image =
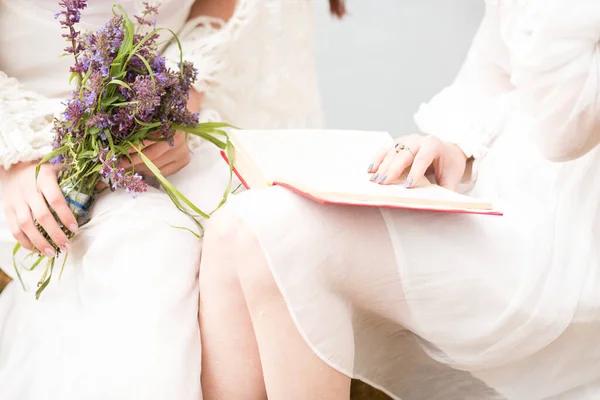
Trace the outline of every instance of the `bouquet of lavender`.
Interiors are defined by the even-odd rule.
[[[191,63],[183,61],[180,44],[174,32],[170,32],[180,51],[179,69],[174,71],[166,67],[165,60],[159,53],[159,29],[152,29],[153,23],[149,19],[159,11],[145,2],[146,8],[142,16],[136,16],[135,24],[120,5],[113,6],[114,17],[96,32],[82,33],[74,29],[88,0],[63,0],[58,3],[64,10],[54,15],[67,32],[63,35],[69,44],[65,51],[74,57],[74,64],[71,68],[71,81],[76,79],[76,87],[68,101],[62,118],[55,120],[53,150],[41,160],[41,164],[49,161],[60,166],[59,185],[70,207],[80,224],[85,223],[85,218],[101,180],[112,190],[120,188],[135,195],[146,191],[147,185],[139,174],[119,167],[118,161],[122,156],[130,159],[130,152],[133,147],[146,165],[154,174],[177,208],[192,218],[202,232],[198,217],[208,218],[209,214],[200,210],[168,182],[148,158],[140,150],[144,140],[172,141],[176,131],[182,131],[205,139],[228,151],[232,150],[223,128],[230,126],[224,123],[198,123],[198,114],[186,110],[189,92],[196,79],[196,71]],[[38,284],[37,299],[48,284],[53,274],[55,258],[50,258]],[[41,225],[36,223],[38,228],[59,255],[61,249],[50,238]],[[38,254],[36,259],[28,269],[35,269],[46,257]],[[70,238],[74,235],[56,218],[64,233]],[[225,201],[229,188],[227,188],[221,204]],[[144,29],[151,30],[145,34],[141,33]],[[14,252],[19,250],[18,244]],[[18,277],[19,272],[15,262]]]

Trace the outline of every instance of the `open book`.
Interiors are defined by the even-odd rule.
[[[229,134],[234,150],[233,170],[247,188],[253,189],[279,185],[320,203],[356,206],[400,208],[436,211],[501,215],[489,202],[469,197],[443,188],[423,178],[414,188],[404,189],[402,178],[394,185],[381,185],[370,181],[371,174],[366,172],[371,160],[378,150],[393,143],[393,138],[386,132],[339,130],[233,130]]]

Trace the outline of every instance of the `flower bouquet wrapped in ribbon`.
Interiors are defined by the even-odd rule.
[[[101,183],[110,190],[123,189],[135,196],[147,190],[147,185],[140,174],[119,167],[119,159],[126,158],[131,159],[130,153],[137,152],[145,164],[154,174],[177,208],[192,218],[202,233],[199,217],[208,218],[210,214],[200,210],[165,179],[158,169],[140,150],[144,141],[172,141],[176,131],[198,136],[225,150],[231,149],[226,133],[223,129],[230,126],[224,123],[198,123],[198,114],[187,110],[188,93],[196,79],[196,71],[191,63],[183,61],[180,45],[176,35],[171,31],[173,41],[177,42],[180,51],[179,70],[172,70],[166,67],[165,60],[159,53],[159,29],[152,29],[150,18],[159,11],[145,2],[146,9],[142,16],[136,16],[135,24],[120,5],[113,6],[114,17],[96,32],[81,33],[75,29],[88,0],[63,0],[58,3],[64,10],[55,15],[64,29],[68,47],[64,50],[75,58],[71,71],[71,81],[75,80],[76,86],[61,118],[55,119],[53,150],[42,159],[40,164],[50,162],[60,166],[58,183],[70,207],[80,224],[86,223],[87,214]],[[46,260],[46,267],[39,282],[36,294],[37,299],[52,278],[56,259],[32,254],[36,258],[28,269],[33,269]],[[41,225],[36,222],[37,227],[59,255],[61,248],[52,241]],[[60,227],[69,239],[74,235],[54,215]],[[229,191],[228,187],[224,194],[222,204]],[[14,251],[15,255],[21,246],[17,245]],[[15,260],[15,269],[20,277]]]

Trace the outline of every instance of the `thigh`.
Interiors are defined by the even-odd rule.
[[[351,296],[353,300],[365,307],[394,319],[398,312],[393,308],[400,302],[402,295],[395,255],[385,223],[378,209],[371,208],[345,207],[317,204],[278,186],[263,190],[252,190],[230,199],[230,206],[258,240],[278,283],[289,296],[298,297],[297,302],[310,301],[316,296],[326,297],[334,295],[340,298]],[[388,304],[382,303],[381,297],[391,300]]]

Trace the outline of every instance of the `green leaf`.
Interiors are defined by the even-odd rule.
[[[17,264],[16,259],[16,255],[21,247],[21,243],[18,243],[14,246],[12,255],[13,257],[13,266],[16,274],[21,285],[24,291],[26,288],[23,281],[19,270]]]
[[[81,83],[81,89],[82,89],[89,79],[91,75],[92,71],[91,67],[88,67],[88,69],[85,74]]]
[[[162,122],[158,121],[159,122],[149,123],[148,123],[141,121],[138,119],[134,117],[136,123],[142,126],[149,128],[154,128],[159,126],[162,125]]]
[[[103,129],[99,127],[90,127],[87,129],[88,133],[88,134],[95,135]]]
[[[45,257],[40,255],[37,259],[31,266],[27,267],[24,268],[29,271],[33,271],[41,262]],[[33,254],[32,252],[31,254]]]
[[[170,196],[171,198],[175,197],[176,199],[181,201],[188,207],[198,215],[204,218],[209,218],[208,214],[202,211],[196,206],[180,192],[163,176],[158,168],[154,165],[150,159],[139,150],[137,147],[136,149],[140,157],[149,170],[154,174],[161,184],[161,185]],[[185,210],[184,212],[193,219],[198,222],[189,212],[190,211]],[[180,204],[178,201],[176,205]]]
[[[233,165],[235,156],[233,146],[228,139],[225,150],[228,161],[229,169],[229,180],[221,201],[217,206],[210,214],[211,215],[222,207],[226,202],[231,191],[231,187],[233,180]]]
[[[122,96],[118,95],[115,95],[111,96],[102,100],[101,104],[103,107],[107,107],[119,100],[122,99]]]
[[[135,56],[137,57],[143,62],[147,69],[149,75],[153,84],[155,84],[155,80],[153,71],[148,61],[142,56],[138,54]]]
[[[68,257],[68,253],[66,253],[64,257],[63,264],[62,262],[61,269],[59,275],[59,281],[62,277],[62,276],[66,262]]]
[[[39,298],[43,291],[48,285],[49,284],[52,277],[54,267],[55,259],[56,258],[52,258],[48,260],[48,265],[42,277],[43,280],[41,284],[37,290],[35,294],[36,299],[40,299]]]
[[[173,40],[175,40],[177,44],[179,52],[180,64],[180,68],[183,72],[183,53],[182,46],[177,34],[174,31],[170,29],[165,29],[168,31],[172,34]]]
[[[132,90],[132,88],[126,83],[121,80],[117,79],[114,79],[109,82],[108,82],[107,86],[113,84],[119,85],[128,89],[128,90]]]
[[[222,141],[219,139],[209,134],[202,132],[191,132],[183,131],[188,133],[202,138],[214,144],[221,149],[225,149],[226,147],[226,142]]]
[[[157,28],[159,29],[154,29],[154,30],[147,33],[138,43],[132,50],[125,64],[128,64],[132,57],[136,54],[146,41],[148,41],[154,34],[158,33],[162,30],[164,29],[160,28]]]
[[[67,152],[69,149],[67,145],[65,145],[61,147],[52,151],[44,156],[39,162],[36,167],[35,175],[36,181],[39,174],[39,171],[42,165],[50,160],[55,157],[63,154]]]
[[[226,128],[241,129],[237,127],[227,123],[221,122],[202,122],[197,125],[198,128],[204,129],[208,129],[213,130],[219,128]]]
[[[195,236],[196,238],[201,239],[202,237],[192,230],[186,227],[185,227],[170,225],[172,227],[178,229],[184,230],[189,232]]]
[[[123,20],[125,29],[124,38],[118,53],[116,59],[124,59],[125,55],[130,53],[133,47],[133,41],[135,32],[134,25],[132,21],[125,10],[121,5],[117,4],[113,6],[113,14],[115,8],[119,10],[121,15],[123,16]]]
[[[70,86],[74,78],[79,77],[79,73],[77,72],[72,72],[70,75],[68,83]]]

